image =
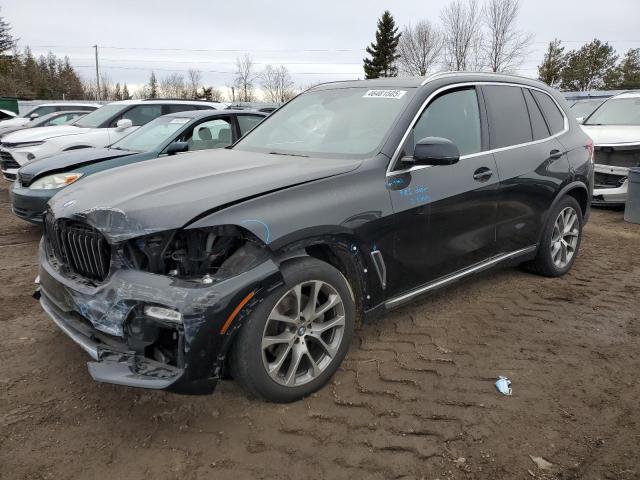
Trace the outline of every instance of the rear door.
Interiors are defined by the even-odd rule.
[[[495,250],[495,230],[498,184],[497,168],[492,154],[488,152],[486,123],[483,105],[476,87],[470,86],[445,91],[429,103],[412,128],[402,148],[401,156],[412,156],[416,142],[428,136],[447,138],[457,145],[461,155],[458,164],[442,166],[416,166],[406,170],[399,161],[387,177],[397,224],[395,264],[394,270],[400,276],[388,285],[401,286],[400,290],[409,289],[470,266],[492,256]]]
[[[537,96],[542,95],[552,103],[552,98],[540,90],[514,85],[491,84],[482,86],[487,109],[490,131],[490,143],[496,160],[500,182],[499,199],[497,215],[497,253],[508,253],[535,245],[543,226],[544,214],[551,204],[558,187],[567,176],[568,164],[565,149],[554,135],[554,130],[549,123],[542,113]]]

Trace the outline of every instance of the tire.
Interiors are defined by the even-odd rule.
[[[572,267],[578,253],[582,237],[583,220],[581,207],[575,198],[566,195],[556,205],[550,213],[543,232],[536,257],[533,261],[525,265],[527,269],[535,273],[549,277],[559,277],[567,273]],[[575,221],[569,220],[572,229],[564,231],[560,236],[557,228],[561,213],[568,219],[568,214],[575,215]],[[564,240],[566,246],[563,246],[560,240]],[[565,254],[565,251],[572,254]],[[560,248],[559,253],[556,248]]]
[[[230,365],[233,377],[246,392],[268,401],[285,403],[295,401],[311,394],[326,384],[342,362],[347,352],[353,336],[356,314],[355,303],[351,288],[342,273],[328,264],[313,258],[294,259],[283,265],[282,272],[286,284],[268,293],[249,316],[240,330],[231,350]],[[310,298],[318,299],[311,303]]]

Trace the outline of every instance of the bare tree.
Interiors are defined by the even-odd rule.
[[[224,94],[219,88],[215,87],[211,87],[211,92],[210,101],[217,102],[224,102]]]
[[[293,88],[294,84],[288,71],[285,66],[277,66],[267,65],[260,76],[262,86],[265,92],[265,96],[267,100],[276,103],[285,102],[295,95]]]
[[[202,73],[198,70],[194,69],[190,69],[187,71],[188,81],[188,94],[190,98],[196,99],[198,95],[198,89],[202,79]]]
[[[114,87],[113,83],[111,79],[108,75],[102,74],[100,76],[100,98],[103,100],[114,100]]]
[[[481,63],[477,50],[481,43],[480,39],[482,34],[480,29],[481,19],[480,11],[477,0],[455,0],[444,8],[441,14],[444,35],[443,44],[445,55],[445,63],[448,68],[459,71],[479,68]]]
[[[442,48],[442,35],[440,31],[427,20],[420,20],[414,28],[410,25],[405,27],[399,41],[399,61],[402,71],[410,75],[419,76],[425,76],[438,61]]]
[[[198,90],[197,98],[202,98],[208,101],[219,102],[224,102],[224,95],[222,91],[218,88],[213,86],[207,87],[203,86],[202,88]]]
[[[242,57],[238,57],[236,60],[236,75],[234,83],[237,91],[235,95],[237,101],[246,102],[253,101],[255,97],[254,88],[254,83],[257,77],[257,75],[254,69],[254,64],[249,54],[246,54]]]
[[[483,9],[483,19],[488,31],[483,50],[490,70],[494,72],[512,72],[521,65],[527,53],[527,49],[533,38],[532,34],[522,32],[515,27],[519,10],[519,0],[488,0]]]
[[[161,96],[165,98],[187,98],[187,87],[183,75],[177,73],[173,73],[161,79],[159,84]]]

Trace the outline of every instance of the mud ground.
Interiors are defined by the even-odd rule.
[[[31,296],[37,269],[35,254],[41,231],[12,217],[9,211],[6,181],[0,188],[0,479],[201,479],[287,478],[374,479],[398,478],[453,479],[640,479],[640,305],[640,226],[624,224],[621,210],[594,210],[573,272],[561,279],[545,279],[514,269],[490,272],[412,304],[360,329],[345,363],[328,386],[310,398],[291,405],[266,404],[246,397],[232,381],[221,382],[214,396],[192,397],[95,384],[86,371],[87,356],[49,322]],[[499,374],[513,379],[513,397],[497,394],[493,383]],[[537,467],[530,455],[554,464],[548,471]]]

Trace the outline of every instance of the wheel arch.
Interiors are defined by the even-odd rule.
[[[549,219],[549,216],[560,200],[566,196],[571,196],[577,201],[581,208],[581,212],[584,219],[588,218],[590,207],[589,191],[587,187],[583,182],[578,181],[574,181],[567,184],[559,190],[550,206],[544,214],[543,222],[542,225],[546,225]],[[545,228],[541,228],[538,238],[537,244],[539,245]]]
[[[276,252],[276,256],[283,264],[299,257],[311,257],[329,264],[338,270],[347,280],[352,292],[356,306],[357,324],[361,324],[364,319],[364,312],[377,299],[378,291],[371,263],[355,238],[347,236],[329,238],[323,237],[305,239],[283,247]]]

